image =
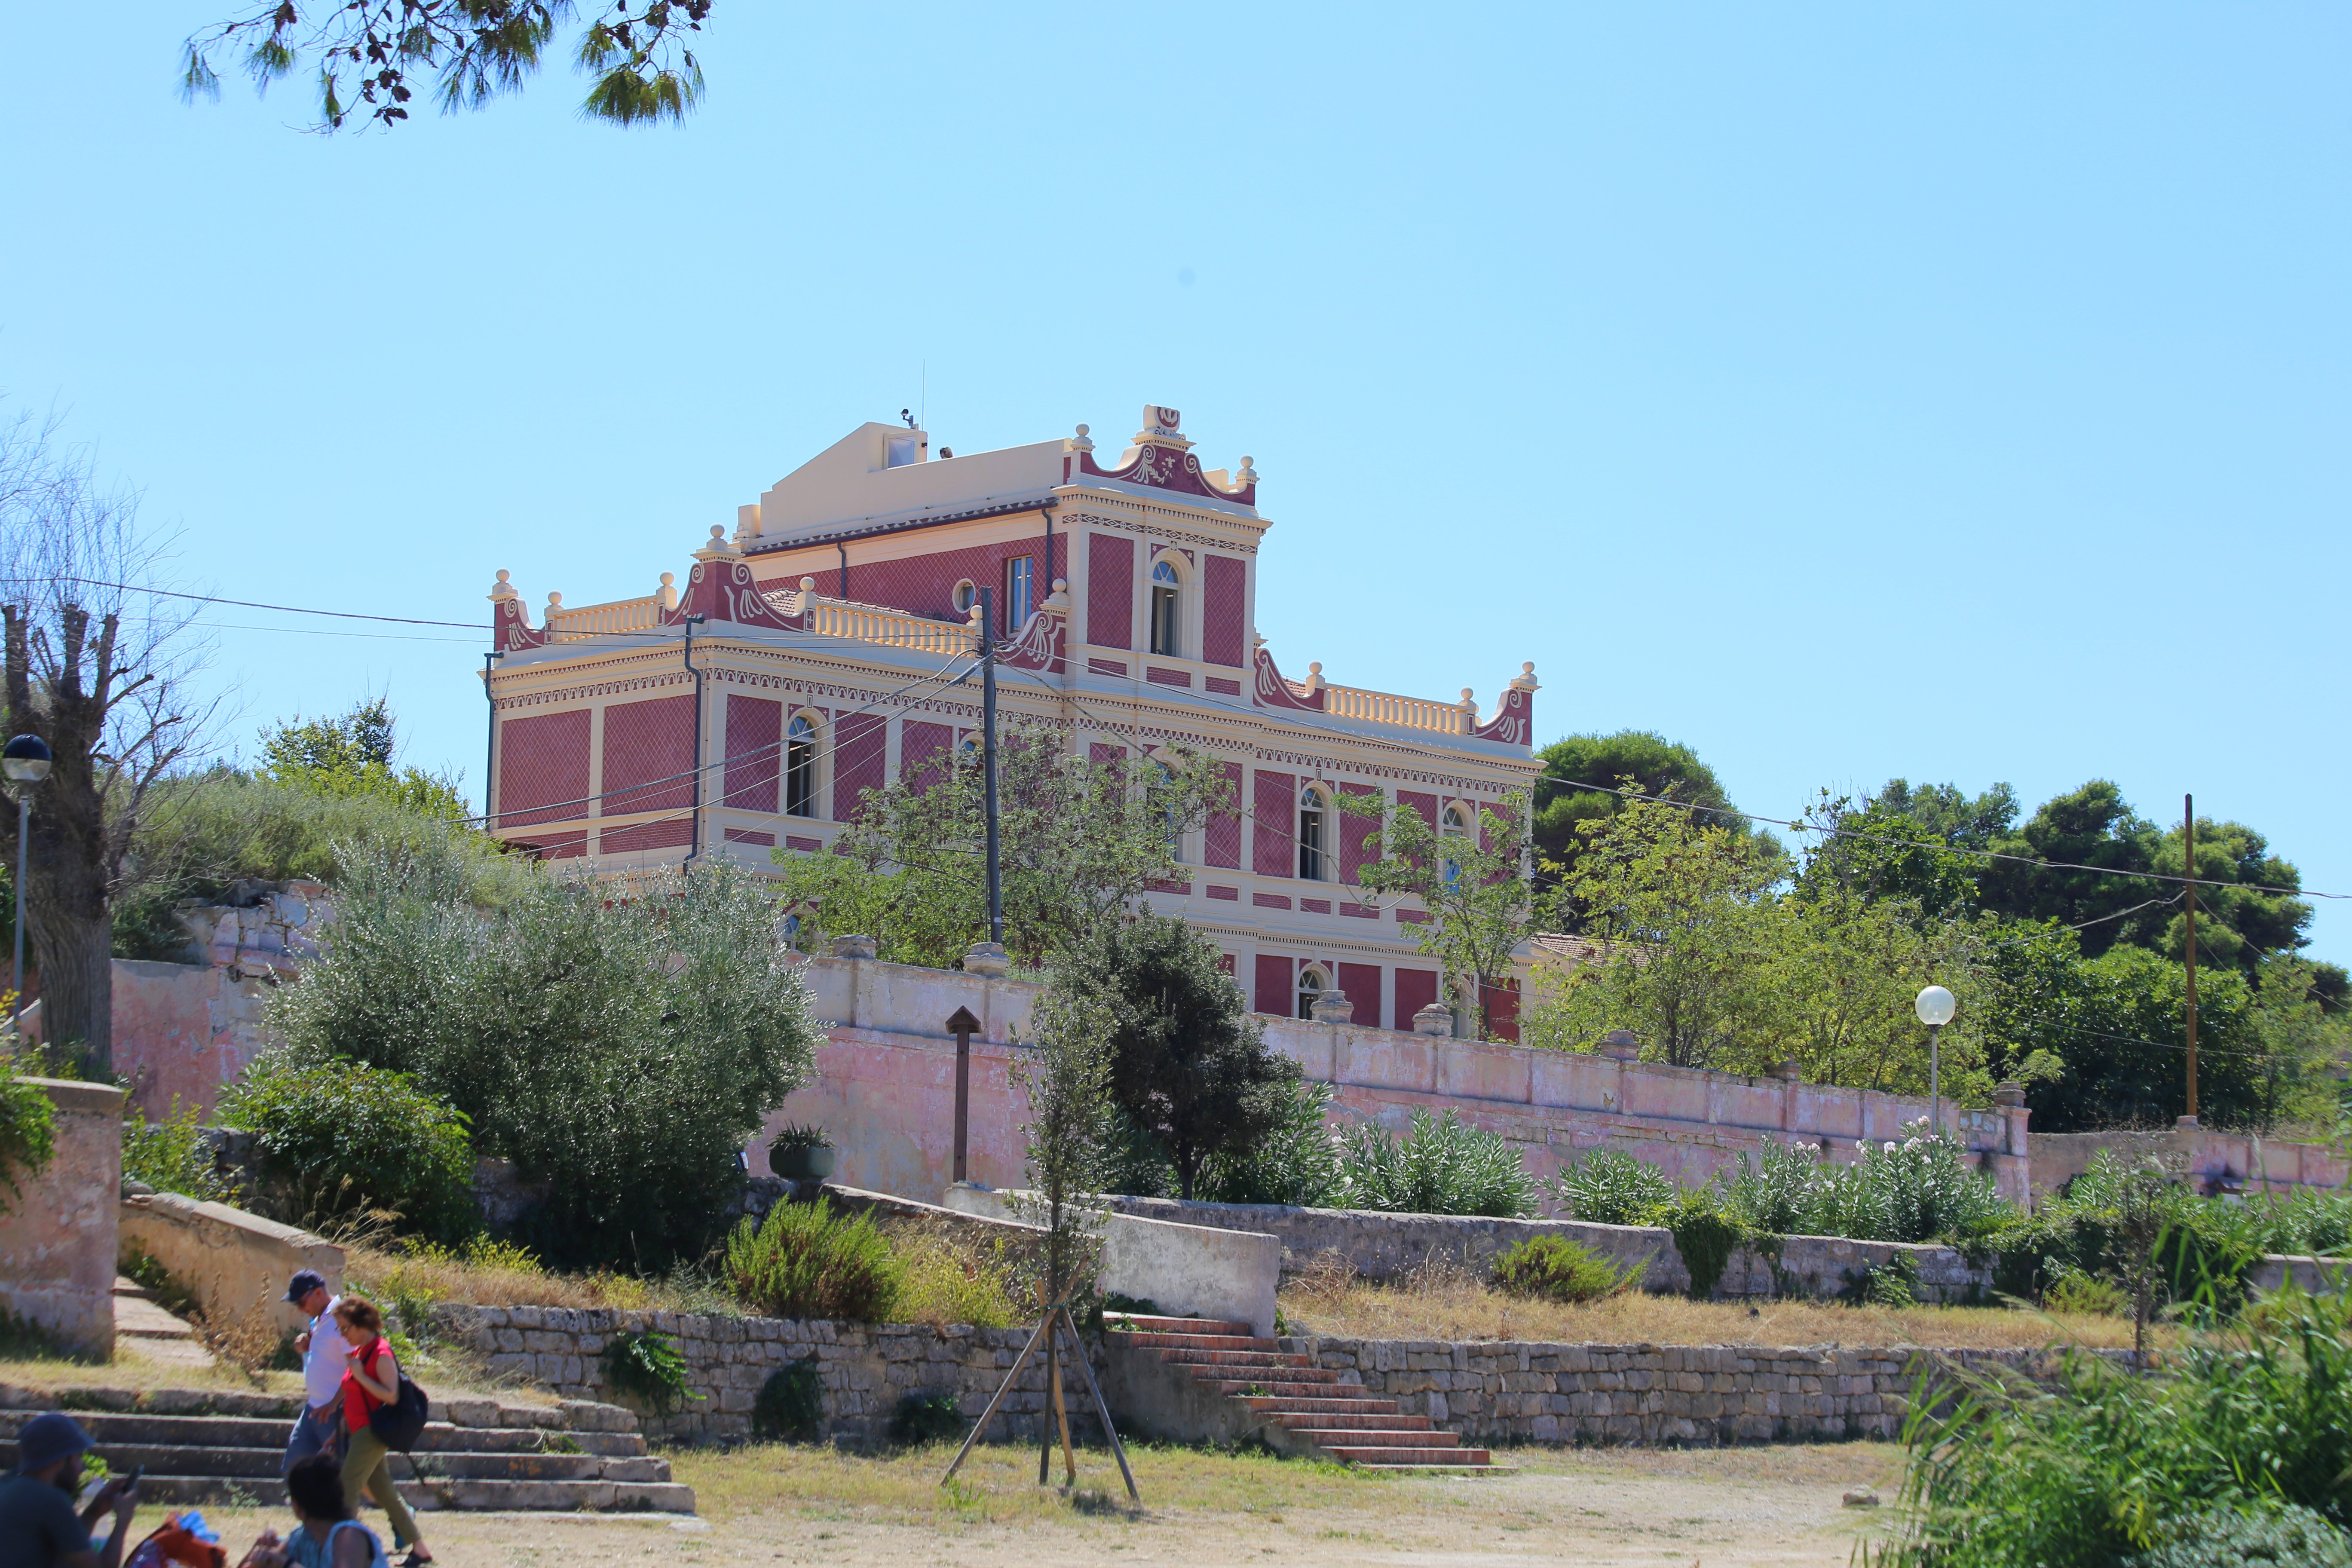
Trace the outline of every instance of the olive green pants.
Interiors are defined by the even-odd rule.
[[[363,1428],[351,1436],[341,1473],[344,1507],[356,1519],[362,1490],[383,1508],[394,1533],[394,1546],[422,1544],[415,1518],[395,1488],[387,1465],[388,1450],[372,1428]]]

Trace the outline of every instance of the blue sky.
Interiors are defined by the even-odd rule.
[[[1790,816],[1811,793],[1908,778],[2015,785],[2029,803],[2104,774],[2152,816],[2177,815],[2180,795],[2266,831],[2315,888],[2352,892],[2345,724],[2352,15],[2340,7],[808,6],[719,0],[703,46],[709,95],[683,128],[625,133],[577,119],[581,81],[561,64],[491,110],[375,135],[309,136],[301,90],[184,108],[173,94],[176,44],[227,0],[68,7],[1,0],[0,120],[10,237],[0,248],[0,386],[16,406],[57,407],[179,542],[189,583],[242,598],[476,621],[496,568],[575,604],[648,591],[716,522],[851,426],[926,399],[934,439],[968,451],[1094,428],[1117,441],[1149,400],[1179,405],[1212,467],[1255,456],[1269,516],[1260,626],[1290,671],[1439,698],[1538,666],[1538,733],[1652,727],[1696,747],[1746,807]],[[480,778],[479,645],[222,630],[215,673],[242,706],[228,748],[266,721],[389,690],[415,762]],[[2352,905],[2321,905],[2315,954],[2352,960]]]

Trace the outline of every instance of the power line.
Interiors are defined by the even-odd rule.
[[[453,627],[476,631],[487,630],[478,623],[460,623],[268,604],[88,578],[68,577],[55,580],[197,602],[280,612],[398,624]]]

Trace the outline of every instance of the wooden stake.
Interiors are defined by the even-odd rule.
[[[981,1433],[994,1415],[1053,1321],[1051,1313],[1044,1316],[1024,1349],[1009,1370],[1006,1376],[941,1479],[941,1484],[953,1478]]]
[[[1139,1495],[1122,1444],[1081,1346],[1076,1363],[1119,1468],[1131,1500],[1139,1505]],[[1076,1328],[1064,1309],[1062,1317],[1075,1344],[1079,1343]]]
[[[1048,1345],[1049,1395],[1058,1427],[1066,1465],[1066,1484],[1074,1489],[1076,1485],[1075,1458],[1066,1405],[1063,1396],[1059,1361],[1053,1349],[1058,1342],[1058,1333],[1049,1330]],[[1074,1355],[1083,1360],[1083,1349],[1073,1337]]]

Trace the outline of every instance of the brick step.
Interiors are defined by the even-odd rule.
[[[676,1482],[505,1480],[451,1479],[395,1481],[402,1498],[417,1510],[655,1512],[693,1513],[693,1489]],[[149,1474],[142,1479],[142,1501],[163,1504],[246,1503],[281,1508],[287,1500],[283,1480],[274,1478],[252,1479]]]
[[[1339,1429],[1313,1426],[1288,1426],[1296,1436],[1331,1451],[1366,1447],[1426,1450],[1457,1449],[1462,1446],[1457,1433],[1430,1429],[1404,1429],[1393,1427],[1368,1429]]]
[[[1137,1331],[1200,1335],[1251,1335],[1254,1331],[1252,1325],[1244,1322],[1201,1319],[1187,1319],[1156,1315],[1106,1312],[1105,1324],[1132,1324]]]
[[[1490,1461],[1482,1465],[1408,1463],[1391,1464],[1360,1464],[1353,1468],[1370,1473],[1402,1475],[1437,1475],[1470,1479],[1517,1474],[1518,1466]]]
[[[1162,1363],[1169,1365],[1296,1369],[1304,1372],[1312,1368],[1312,1358],[1300,1353],[1247,1350],[1200,1350],[1178,1348],[1161,1350],[1157,1352]]]
[[[1400,1446],[1372,1446],[1353,1444],[1317,1446],[1340,1462],[1370,1467],[1404,1465],[1418,1466],[1483,1467],[1491,1463],[1490,1451],[1483,1448],[1432,1448]]]
[[[1253,1400],[1251,1405],[1288,1430],[1308,1433],[1320,1430],[1340,1430],[1393,1432],[1425,1432],[1436,1429],[1428,1416],[1406,1415],[1392,1411],[1357,1413],[1348,1410],[1302,1410],[1280,1402],[1266,1402],[1274,1407],[1266,1409]]]
[[[1219,1394],[1230,1396],[1318,1399],[1332,1397],[1336,1389],[1350,1386],[1336,1384],[1336,1374],[1326,1373],[1327,1381],[1302,1382],[1286,1378],[1234,1378],[1226,1376],[1201,1377],[1195,1379],[1215,1389]]]
[[[1257,1337],[1245,1334],[1228,1335],[1184,1334],[1140,1331],[1130,1333],[1115,1331],[1106,1336],[1115,1342],[1136,1348],[1179,1348],[1215,1351],[1252,1351],[1272,1352],[1277,1352],[1278,1342],[1271,1337]]]
[[[1237,1395],[1254,1411],[1262,1414],[1327,1414],[1349,1413],[1373,1416],[1381,1415],[1399,1416],[1401,1404],[1394,1399],[1365,1397],[1309,1397],[1259,1395]]]

